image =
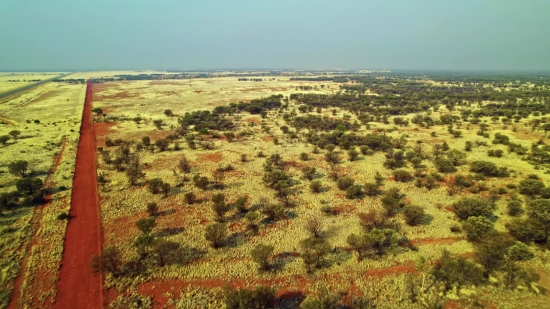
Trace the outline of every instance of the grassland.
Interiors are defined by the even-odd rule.
[[[0,103],[0,135],[6,135],[13,131],[19,131],[20,135],[15,139],[10,140],[0,148],[0,194],[16,190],[15,182],[20,178],[9,173],[8,166],[12,161],[23,160],[28,162],[32,177],[37,177],[42,180],[47,191],[45,204],[37,205],[21,205],[2,210],[2,216],[0,216],[2,251],[0,264],[2,269],[2,295],[0,307],[5,309],[11,297],[10,308],[50,308],[55,294],[55,285],[63,248],[66,221],[57,219],[58,214],[68,211],[70,205],[72,181],[85,88],[81,85],[70,85],[63,83],[47,83],[4,99]],[[53,77],[49,75],[35,75],[16,76],[32,79]],[[13,75],[3,75],[2,78],[14,78]],[[16,290],[12,292],[15,284]]]
[[[490,143],[496,133],[506,134],[513,143],[529,148],[533,142],[546,139],[544,131],[532,130],[533,119],[542,119],[543,115],[525,117],[507,125],[481,116],[480,122],[487,125],[488,138],[477,134],[479,124],[453,123],[463,135],[456,139],[446,124],[437,123],[427,127],[410,123],[415,114],[398,114],[409,121],[408,125],[397,126],[390,117],[383,121],[364,122],[345,108],[335,107],[298,111],[302,102],[290,99],[286,108],[269,110],[264,117],[246,112],[232,112],[227,116],[235,125],[236,140],[228,141],[222,132],[211,130],[195,135],[196,144],[214,144],[210,149],[190,149],[182,135],[176,135],[164,152],[155,147],[135,148],[145,135],[153,142],[173,135],[179,126],[178,117],[197,110],[208,110],[238,102],[245,102],[280,94],[285,99],[294,93],[337,94],[341,85],[353,87],[358,83],[337,83],[329,81],[292,81],[287,77],[261,77],[261,82],[240,81],[235,77],[177,80],[152,80],[109,82],[94,85],[94,107],[102,109],[102,115],[96,116],[97,158],[106,150],[115,155],[117,146],[108,147],[104,142],[108,139],[119,145],[127,144],[139,158],[146,176],[137,186],[130,186],[125,174],[98,158],[98,172],[106,180],[101,186],[101,210],[105,247],[118,247],[124,261],[141,261],[133,241],[140,235],[135,222],[147,217],[147,204],[153,202],[159,205],[153,236],[179,244],[186,261],[163,266],[145,264],[137,276],[106,276],[107,295],[113,306],[123,308],[137,298],[152,308],[219,308],[228,289],[270,285],[277,291],[278,307],[294,308],[308,295],[322,294],[323,287],[339,293],[344,303],[350,304],[354,297],[368,296],[376,300],[380,308],[423,307],[421,302],[411,302],[409,287],[421,276],[414,264],[421,256],[427,261],[437,261],[444,248],[456,256],[472,256],[474,249],[464,232],[452,232],[450,227],[461,224],[452,211],[452,204],[464,197],[477,196],[470,190],[448,194],[454,176],[470,174],[470,163],[477,160],[490,161],[511,171],[508,177],[490,177],[478,182],[488,189],[478,195],[486,199],[499,188],[506,190],[496,199],[494,229],[503,232],[513,218],[507,215],[506,205],[513,195],[512,185],[534,173],[546,184],[550,180],[545,167],[532,164],[519,155],[507,152],[507,146]],[[325,158],[328,149],[313,154],[314,145],[307,143],[308,129],[296,130],[292,125],[292,117],[309,115],[361,124],[352,133],[361,136],[377,133],[396,141],[403,137],[407,142],[405,149],[410,151],[419,143],[426,158],[421,169],[424,174],[438,173],[433,161],[433,145],[447,142],[450,148],[464,151],[467,141],[478,142],[455,173],[443,174],[434,189],[418,188],[411,182],[395,182],[392,169],[385,168],[386,154],[378,151],[370,152],[353,161],[347,159],[347,150],[340,146],[333,152],[342,158],[336,169],[339,175],[352,177],[356,184],[372,183],[376,174],[381,174],[385,180],[381,191],[397,186],[406,196],[404,204],[423,206],[430,222],[415,226],[405,225],[403,214],[398,214],[395,219],[402,226],[398,233],[401,239],[416,246],[399,246],[391,254],[358,262],[347,241],[350,233],[361,234],[358,213],[384,209],[379,197],[364,196],[358,199],[347,199],[328,176],[333,168]],[[280,153],[283,163],[282,170],[295,181],[289,207],[285,207],[283,219],[273,221],[262,218],[257,235],[247,230],[244,214],[232,208],[223,219],[229,229],[229,236],[222,248],[214,250],[204,238],[205,227],[218,219],[212,210],[212,195],[223,192],[228,203],[234,203],[239,196],[248,196],[247,209],[260,211],[267,204],[278,204],[282,202],[263,182],[265,158],[257,156],[260,151],[267,156]],[[503,288],[498,278],[491,284],[431,295],[449,306],[477,306],[511,308],[546,304],[549,298],[537,294],[549,283],[548,252],[533,245],[535,258],[523,264],[536,269],[541,279],[531,287]],[[310,273],[304,271],[300,241],[309,236],[304,226],[312,217],[320,220],[331,248],[322,268]],[[212,180],[215,171],[228,165],[234,168],[224,173],[223,189],[198,189],[178,171],[178,162],[184,154],[191,163],[189,176],[199,174]],[[268,244],[275,247],[270,259],[275,270],[260,273],[249,252],[258,244]],[[435,120],[450,115],[460,117],[463,110],[478,110],[475,106],[466,104],[450,109],[441,101],[425,113]],[[310,193],[308,180],[301,175],[304,166],[316,167],[315,178],[321,182],[324,189],[318,194]],[[166,197],[148,191],[147,182],[158,177],[172,186]],[[426,85],[441,87],[463,87],[459,81],[423,80]],[[485,86],[504,91],[518,90],[514,84],[497,87],[489,83]],[[488,157],[487,151],[499,149],[505,152],[504,158]],[[184,193],[194,192],[198,202],[191,204],[185,201]],[[296,137],[282,132],[283,124],[296,133]],[[376,89],[368,89],[365,94],[378,95]],[[334,215],[324,214],[323,209],[333,209]],[[156,129],[154,120],[162,120],[162,125]],[[311,90],[302,91],[298,86],[311,86]],[[310,156],[306,161],[300,158],[302,152]],[[405,170],[416,173],[410,163]],[[173,116],[164,115],[165,110],[172,110]],[[290,118],[285,118],[284,113],[296,113]]]

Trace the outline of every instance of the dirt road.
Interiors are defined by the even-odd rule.
[[[62,263],[60,267],[56,298],[54,308],[64,309],[69,308],[92,309],[103,308],[102,278],[92,273],[90,263],[93,256],[100,253],[101,247],[101,233],[96,174],[94,130],[91,114],[92,105],[92,83],[88,82],[80,135],[77,153],[75,176],[73,182],[71,209],[69,214],[71,218],[67,226]]]

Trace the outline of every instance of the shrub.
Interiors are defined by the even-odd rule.
[[[486,200],[481,199],[477,198],[463,198],[453,204],[452,207],[453,211],[458,218],[462,220],[465,220],[470,217],[475,216],[479,216],[488,217],[492,216],[495,205]]]
[[[163,183],[162,179],[158,178],[154,178],[149,181],[148,186],[149,191],[154,194],[157,194],[161,192]]]
[[[311,192],[315,193],[319,193],[322,189],[322,185],[321,181],[317,180],[313,180],[315,181],[311,181],[309,186],[311,191]]]
[[[451,173],[456,172],[457,169],[456,169],[451,160],[450,160],[443,158],[439,158],[435,160],[434,163],[438,171],[444,173]]]
[[[18,180],[17,179],[16,185],[17,191],[22,194],[32,195],[38,191],[42,188],[43,184],[42,180],[39,178],[23,178]]]
[[[305,166],[302,170],[303,175],[306,179],[311,181],[312,180],[314,176],[316,171],[315,167]]]
[[[413,177],[410,172],[409,172],[405,170],[394,170],[393,172],[393,176],[396,182],[408,182],[413,180]]]
[[[471,216],[466,219],[462,224],[462,229],[466,232],[468,240],[478,240],[493,229],[494,224],[490,220],[485,217],[481,216]]]
[[[195,202],[196,196],[193,192],[188,192],[184,194],[184,198],[185,202],[189,204],[193,204]]]
[[[20,160],[12,162],[8,165],[9,173],[18,176],[25,177],[25,174],[28,169],[28,162],[23,160]]]
[[[519,182],[519,192],[522,194],[530,196],[538,195],[542,192],[540,191],[545,188],[545,186],[543,182],[538,180],[530,179],[526,179]]]
[[[524,204],[519,200],[515,199],[511,199],[507,204],[507,211],[508,215],[513,216],[518,216],[522,214],[523,212],[522,205]]]
[[[342,177],[344,178],[339,178],[337,181],[337,187],[341,190],[345,190],[354,184],[354,179],[350,177]]]
[[[147,211],[149,215],[150,216],[155,216],[157,213],[159,209],[158,204],[154,202],[151,202],[147,204]]]
[[[308,154],[304,152],[300,153],[300,159],[303,161],[307,161],[309,158]]]
[[[345,197],[348,199],[353,199],[360,198],[364,195],[363,194],[362,186],[358,185],[350,185],[345,191]]]
[[[423,207],[415,205],[408,205],[403,207],[403,213],[405,220],[405,221],[408,225],[413,226],[419,225],[423,223],[425,219],[425,211]]]
[[[210,242],[212,247],[214,248],[218,248],[222,246],[224,241],[227,236],[228,230],[226,225],[221,223],[213,223],[209,225],[208,225],[205,230],[205,239]]]
[[[244,289],[238,290],[234,290],[228,293],[224,300],[226,309],[259,309],[270,308],[275,299],[275,290],[271,287],[264,286],[260,286],[253,290]]]
[[[271,245],[258,244],[250,251],[250,255],[251,255],[253,261],[259,264],[259,269],[262,270],[268,270],[271,266],[269,262],[269,256],[273,253],[274,249],[275,248]]]
[[[396,215],[399,210],[404,206],[403,199],[406,196],[403,194],[401,194],[399,188],[394,187],[385,191],[382,196],[381,201],[383,206],[387,213],[389,217]]]
[[[155,218],[153,217],[149,217],[147,218],[143,218],[137,221],[136,223],[136,227],[144,234],[150,234],[151,232],[157,224]]]
[[[358,158],[359,152],[355,151],[357,150],[352,149],[347,152],[349,160],[350,161],[354,161]]]

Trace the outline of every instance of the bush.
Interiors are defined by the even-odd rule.
[[[359,152],[355,151],[357,150],[352,149],[347,152],[349,160],[350,161],[354,161],[358,158]]]
[[[184,194],[184,198],[185,202],[189,204],[193,204],[195,201],[196,195],[192,192],[188,192]]]
[[[542,192],[540,191],[545,188],[545,186],[543,182],[538,180],[530,179],[526,179],[519,182],[519,192],[522,194],[530,196],[538,195]]]
[[[17,191],[22,194],[32,195],[38,191],[42,188],[43,184],[42,180],[38,178],[23,178],[18,180],[17,179],[16,185]]]
[[[153,217],[147,217],[149,218],[144,218],[137,221],[136,223],[136,227],[144,234],[150,234],[154,228],[157,224],[155,218]]]
[[[399,170],[394,170],[393,172],[393,176],[396,182],[408,182],[413,180],[413,177],[411,173],[405,170],[401,170],[401,169]]]
[[[358,185],[350,185],[345,191],[345,197],[348,199],[353,199],[360,198],[364,195],[363,194],[362,186]]]
[[[520,200],[514,199],[512,200],[510,200],[507,204],[507,211],[508,215],[513,216],[518,216],[522,214],[523,212],[522,206],[523,204]]]
[[[157,213],[159,209],[158,204],[154,202],[151,202],[147,204],[147,211],[149,215],[150,216],[155,216]]]
[[[493,230],[494,225],[490,220],[485,217],[481,216],[472,216],[462,223],[462,229],[466,232],[468,240],[477,240],[481,239],[484,235]]]
[[[149,191],[154,194],[157,194],[161,192],[163,183],[162,179],[158,178],[154,178],[149,181],[148,186]]]
[[[455,167],[452,161],[445,158],[439,158],[434,161],[434,164],[439,172],[446,173],[451,173],[456,172],[457,169]]]
[[[489,177],[508,177],[509,173],[505,167],[499,168],[497,168],[497,167],[494,163],[486,161],[473,161],[470,166],[470,172],[483,174],[484,176]]]
[[[69,212],[62,212],[58,214],[56,218],[58,219],[56,220],[66,220],[70,219],[70,217],[68,213]]]
[[[273,288],[265,286],[259,286],[254,290],[250,290],[246,289],[236,290],[229,292],[225,299],[225,309],[258,309],[271,308],[273,303],[275,299],[275,291]]]
[[[218,248],[222,246],[224,241],[227,236],[228,231],[226,225],[221,223],[213,223],[209,225],[208,225],[205,230],[205,239],[210,242],[212,247],[214,248]]]
[[[258,244],[250,251],[250,255],[251,255],[253,261],[259,264],[259,269],[262,270],[268,270],[271,266],[269,262],[269,256],[273,253],[274,249],[274,247],[270,245]]]
[[[458,233],[462,232],[462,231],[461,227],[457,224],[453,224],[450,228],[450,231],[454,233]]]
[[[394,187],[385,191],[382,196],[381,201],[383,206],[386,211],[388,216],[392,216],[396,215],[399,210],[404,206],[403,199],[406,196],[403,194],[401,194],[399,188]]]
[[[350,177],[345,177],[343,178],[339,178],[337,181],[337,187],[341,190],[345,190],[354,184],[354,179]]]
[[[479,216],[488,217],[492,216],[495,205],[486,200],[481,199],[477,198],[463,198],[453,204],[452,207],[453,211],[458,218],[462,220],[465,220],[473,216]]]
[[[321,181],[317,180],[313,180],[315,181],[311,181],[309,186],[311,191],[311,192],[315,193],[319,193],[322,189],[322,185]]]
[[[425,211],[423,207],[415,205],[408,205],[403,208],[403,213],[405,220],[405,221],[408,225],[413,226],[419,225],[423,223],[425,219]]]

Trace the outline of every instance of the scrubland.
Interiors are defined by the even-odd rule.
[[[85,89],[83,85],[68,85],[64,83],[47,83],[37,87],[0,100],[0,136],[11,137],[0,148],[0,192],[2,196],[2,206],[0,220],[2,239],[0,263],[2,270],[0,307],[4,308],[10,301],[10,308],[47,308],[51,306],[55,292],[55,285],[63,248],[63,241],[65,234],[66,220],[59,220],[57,216],[68,211],[70,206],[72,181]],[[19,195],[17,183],[25,179],[40,179],[44,189],[31,199]],[[8,167],[15,161],[24,161],[28,163],[28,168],[24,176],[11,174]],[[39,76],[35,74],[25,78],[51,78],[51,75]],[[3,75],[2,78],[13,78],[12,75]]]
[[[524,81],[433,79],[378,74],[371,77],[348,77],[343,83],[309,76],[297,81],[285,76],[257,76],[261,81],[239,81],[237,77],[102,82],[94,85],[95,124],[104,248],[111,254],[95,261],[96,270],[106,272],[105,290],[112,307],[124,308],[139,300],[147,308],[241,308],[232,300],[256,297],[242,292],[269,285],[275,298],[268,305],[283,308],[369,308],[375,304],[380,308],[526,307],[548,303],[545,291],[549,283],[547,241],[535,228],[522,236],[509,224],[540,224],[533,221],[535,201],[548,199],[542,189],[549,179],[546,158],[538,152],[546,152],[547,84]],[[460,217],[459,204],[469,198],[482,202],[488,213]],[[205,233],[217,226],[222,231],[219,242],[205,240]],[[423,209],[417,221],[410,223],[408,211]],[[250,253],[267,245],[263,261]],[[519,213],[510,214],[510,201],[519,201]],[[486,96],[465,96],[481,89],[489,89]],[[357,246],[350,238],[351,233],[366,241]],[[344,188],[344,177],[353,179],[352,189]],[[469,279],[457,274],[470,272],[480,274]],[[534,193],[524,187],[533,185],[540,187]],[[400,193],[391,202],[387,197],[392,192]],[[311,189],[313,181],[321,183],[318,190]],[[486,257],[491,250],[503,256]],[[116,260],[115,266],[106,264],[109,258]],[[151,187],[160,180],[158,193]],[[498,249],[494,239],[506,245]],[[134,171],[134,185],[129,177],[130,171]],[[504,265],[491,269],[489,264]],[[407,174],[406,180],[395,179]]]

